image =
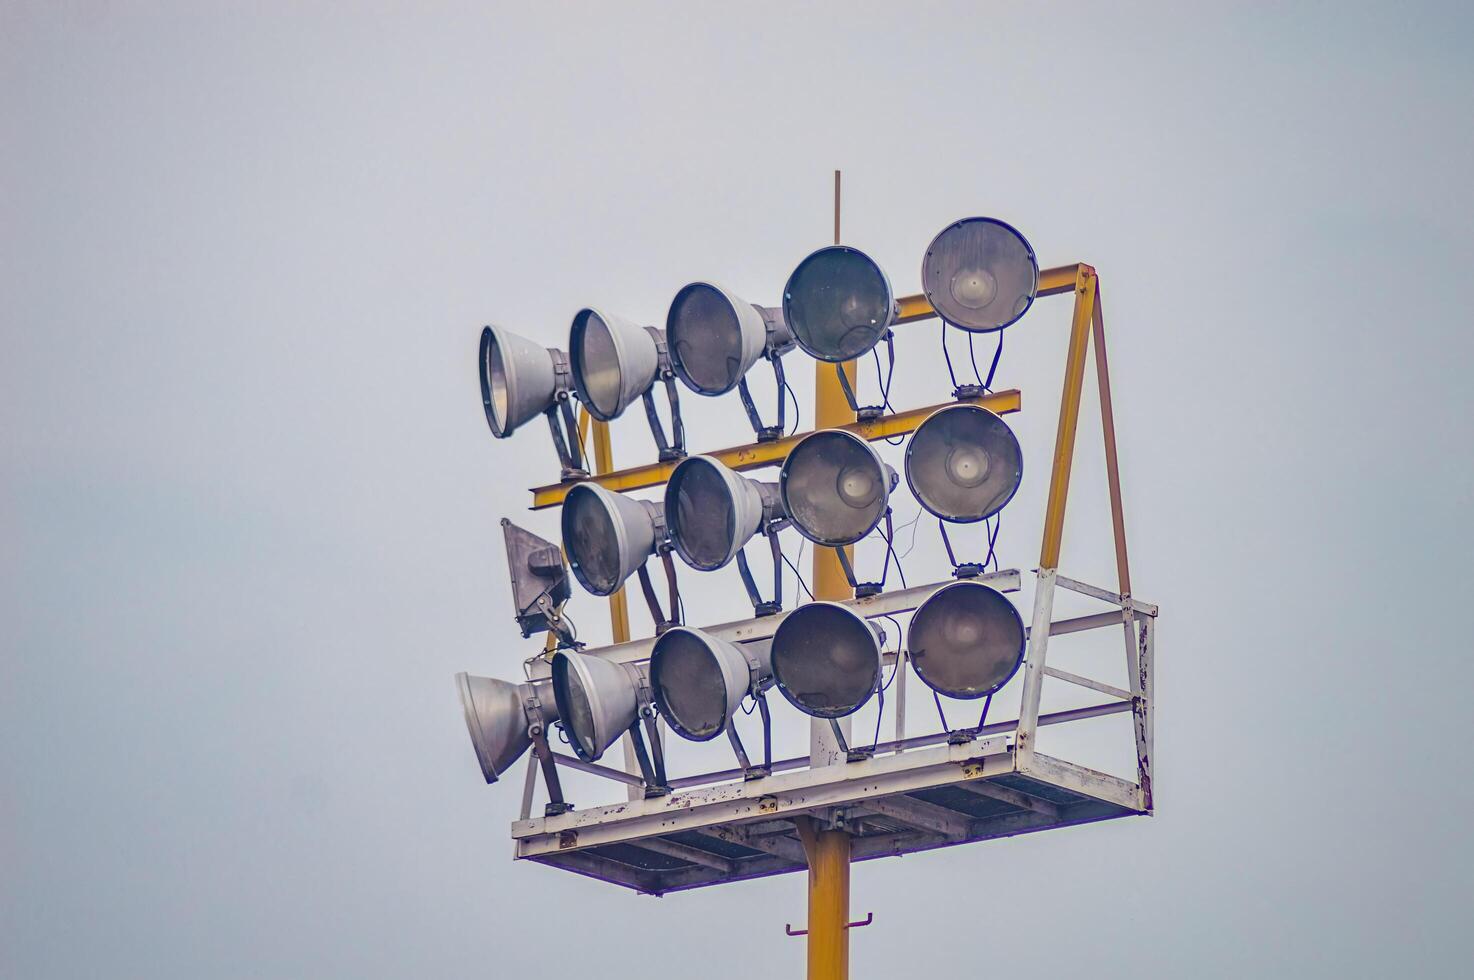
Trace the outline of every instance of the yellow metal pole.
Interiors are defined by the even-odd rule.
[[[585,421],[592,421],[595,473],[601,474],[613,472],[612,451],[608,426],[605,422],[592,420],[586,412],[580,414],[580,439],[585,433]],[[627,642],[631,637],[627,597],[622,585],[609,599],[612,642],[617,643]],[[630,736],[626,734],[622,740],[625,772],[640,773],[637,754]],[[630,800],[639,799],[643,793],[635,787],[627,787],[627,795]]]
[[[806,820],[800,826],[809,863],[807,962],[809,980],[848,980],[848,939],[850,836],[842,831],[820,830]],[[822,429],[853,423],[857,419],[844,395],[834,364],[816,363],[815,384],[815,429]],[[813,593],[816,599],[850,599],[854,595],[834,550],[815,546],[813,558]],[[831,761],[837,749],[826,723],[811,722],[811,766]],[[840,171],[835,170],[835,244],[840,244]],[[853,387],[855,380],[855,361],[839,364]]]
[[[630,638],[630,627],[627,600],[624,588],[622,587],[609,597],[612,640],[616,643],[627,642]],[[593,437],[596,475],[613,472],[612,452],[607,422],[593,420],[591,425]],[[585,412],[581,417],[580,423],[590,418]],[[580,424],[581,431],[584,425]]]
[[[845,980],[848,976],[848,939],[851,838],[846,832],[831,830],[818,830],[810,818],[800,818],[797,822],[809,865],[808,902],[807,973],[809,980]]]

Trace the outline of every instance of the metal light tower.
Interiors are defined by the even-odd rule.
[[[840,173],[835,171],[834,245],[809,255],[791,276],[781,309],[749,305],[713,283],[693,283],[679,291],[663,331],[585,309],[575,321],[569,355],[488,327],[481,349],[482,389],[488,422],[498,439],[539,413],[549,420],[564,480],[533,490],[533,508],[562,507],[563,549],[505,522],[519,624],[525,636],[546,629],[548,640],[517,683],[461,674],[458,679],[470,737],[488,783],[530,751],[520,817],[512,826],[516,856],[655,894],[807,869],[807,937],[810,980],[847,978],[850,928],[849,898],[851,862],[1152,812],[1154,606],[1132,596],[1098,276],[1084,263],[1040,270],[1024,236],[995,218],[964,218],[936,235],[922,264],[923,294],[895,298],[885,274],[863,253],[840,244]],[[1024,450],[1002,417],[1023,407],[1018,390],[991,390],[993,375],[955,386],[952,402],[904,411],[858,404],[855,359],[881,344],[894,359],[891,327],[939,316],[945,331],[997,332],[1022,318],[1037,297],[1074,297],[1031,612],[1025,617],[1007,596],[1021,589],[1023,573],[996,567],[994,519],[1020,488]],[[1107,590],[1061,575],[1058,567],[1087,359],[1093,346],[1118,582]],[[904,486],[938,523],[953,578],[894,590],[856,578],[853,543],[874,531],[892,542],[891,501],[902,481],[868,443],[909,434]],[[768,360],[784,394],[782,357],[796,347],[815,358],[815,431],[790,434],[762,423],[744,377],[758,360]],[[1129,712],[1135,764],[1129,779],[1040,752],[1039,729]],[[676,378],[700,395],[738,391],[758,441],[688,457],[675,387]],[[756,615],[737,622],[701,626],[688,622],[677,585],[675,557],[701,574],[736,563]],[[1050,636],[1120,629],[1125,686],[1047,665]],[[613,644],[594,650],[579,644],[562,613],[571,593],[564,554],[581,586],[610,600]],[[642,400],[659,455],[655,463],[614,469],[607,425],[636,400]],[[737,767],[684,776],[667,772],[662,721],[685,740],[728,739]],[[783,610],[780,532],[790,527],[814,544],[812,601]],[[811,718],[808,754],[774,760],[768,692]],[[624,801],[574,810],[561,791],[559,768],[591,773],[625,787]],[[941,729],[908,734],[904,685],[913,672],[937,703]],[[634,578],[656,624],[656,637],[632,640],[624,582]],[[755,538],[771,549],[775,583],[764,595],[743,550]],[[957,558],[950,536],[981,523],[988,551],[982,562]],[[1085,705],[1040,713],[1045,680],[1095,698]],[[879,699],[875,743],[857,745],[849,721],[873,697]],[[1102,611],[1063,619],[1053,617],[1058,588],[1090,598]],[[982,705],[976,724],[953,728],[942,708],[942,699]],[[989,722],[994,697],[1018,689],[1017,717]],[[892,680],[895,739],[881,743],[878,734]],[[671,438],[656,415],[652,392],[665,383]],[[740,708],[760,721],[760,743],[739,734]],[[624,746],[622,770],[598,761],[617,740]],[[669,595],[662,603],[647,565],[662,566]],[[776,484],[741,474],[779,465]],[[659,486],[663,500],[640,500],[626,493]],[[560,728],[573,752],[556,751],[548,733]],[[584,469],[582,444],[593,438],[593,476]],[[542,816],[532,813],[540,777],[547,797]],[[902,633],[893,637],[876,624],[883,617]]]

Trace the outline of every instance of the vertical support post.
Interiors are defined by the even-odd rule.
[[[1040,568],[1037,573],[1033,611],[1024,667],[1024,675],[1019,718],[1015,741],[1015,766],[1020,771],[1027,771],[1032,763],[1045,667],[1057,573],[1054,568]]]
[[[612,642],[619,643],[629,641],[631,635],[627,597],[625,590],[623,585],[609,597]],[[595,474],[611,473],[614,468],[609,430],[606,422],[593,420],[591,425],[594,449]],[[632,737],[627,732],[622,738],[624,770],[638,775],[642,772]],[[643,790],[639,787],[627,786],[628,800],[643,799]],[[590,418],[587,413],[581,413],[580,423]],[[581,423],[580,436],[583,427]]]
[[[796,821],[809,866],[808,889],[807,980],[848,980],[849,887],[851,852],[851,835],[839,830],[820,830],[811,818],[803,817]]]
[[[809,864],[807,961],[809,980],[848,980],[849,867],[851,851],[849,834],[836,830],[819,830],[810,819],[797,821]],[[815,365],[815,429],[831,428],[857,420],[834,370],[821,361]],[[820,600],[843,600],[854,595],[835,550],[816,546],[813,550],[813,595]],[[846,757],[826,722],[811,719],[810,730],[810,767],[846,764]],[[840,171],[835,170],[835,245],[840,243]],[[855,361],[839,365],[853,387],[855,380]],[[847,741],[851,733],[851,719],[845,718],[840,727]],[[853,548],[846,548],[846,558],[852,558]]]
[[[1153,726],[1153,681],[1154,617],[1144,616],[1140,621],[1137,672],[1132,679],[1134,724],[1136,741],[1141,807],[1147,811],[1153,810],[1152,781]]]
[[[815,362],[815,429],[838,427],[856,421],[856,416],[831,365],[824,362]],[[813,596],[821,600],[840,600],[852,598],[854,593],[835,549],[815,547],[813,551]],[[845,763],[846,755],[834,740],[827,723],[811,721],[810,764],[815,767]],[[840,244],[840,201],[841,171],[835,170],[835,244]],[[854,386],[856,373],[856,362],[852,360],[838,365]],[[841,722],[841,729],[848,740],[851,730],[851,720],[847,718]],[[845,547],[845,557],[853,563],[853,547]]]

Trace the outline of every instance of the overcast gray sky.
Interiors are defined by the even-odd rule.
[[[878,257],[902,293],[916,291],[922,248],[950,218],[989,213],[1021,227],[1046,265],[1088,260],[1100,270],[1108,315],[1137,593],[1159,604],[1158,815],[857,866],[852,909],[877,921],[852,936],[853,975],[1323,976],[1463,975],[1471,894],[1467,772],[1470,423],[1471,18],[1466,5],[1311,4],[1114,6],[957,3],[784,5],[2,3],[0,13],[0,809],[0,973],[7,977],[278,977],[798,975],[804,947],[781,930],[805,915],[801,875],[653,899],[508,857],[521,779],[482,784],[451,684],[458,669],[515,678],[530,649],[512,626],[497,519],[506,513],[550,534],[554,516],[526,514],[526,488],[556,475],[544,432],[494,444],[478,407],[474,345],[486,321],[558,344],[574,309],[591,303],[656,323],[681,283],[715,277],[755,302],[773,303],[795,262],[830,237],[830,171],[846,171],[845,239]],[[1026,393],[1016,424],[1030,465],[1000,542],[1004,566],[1033,568],[1067,307],[1045,299],[1010,333],[999,380]],[[1063,569],[1109,583],[1097,433],[1086,426]],[[908,407],[940,400],[935,324],[904,329],[893,401]],[[716,447],[745,437],[736,401],[685,399],[694,444]],[[741,615],[731,569],[686,584],[693,623]],[[934,526],[906,563],[913,581],[943,573]],[[648,458],[648,435],[633,417],[615,425],[621,460]],[[607,635],[601,601],[579,593],[570,608],[589,638]],[[1125,732],[1107,725],[1072,746],[1102,756]],[[789,364],[807,401],[813,372],[799,354]]]

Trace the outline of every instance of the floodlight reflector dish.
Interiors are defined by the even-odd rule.
[[[656,515],[660,504],[633,499],[591,483],[580,483],[571,488],[565,498],[561,518],[563,546],[571,568],[582,586],[595,595],[612,595],[654,552],[657,542]]]
[[[801,711],[813,717],[834,719],[854,713],[878,690],[881,671],[883,635],[878,628],[841,604],[820,600],[798,607],[780,623],[773,637],[771,659],[773,674],[783,696]]]
[[[654,703],[661,714],[678,734],[693,741],[707,741],[721,734],[753,685],[752,671],[747,656],[733,644],[697,629],[677,626],[668,630],[655,641],[650,660],[650,681]],[[764,651],[756,648],[754,655],[765,661]],[[769,672],[765,665],[759,671]]]
[[[629,320],[585,307],[574,316],[570,332],[569,348],[573,383],[580,400],[595,419],[607,422],[619,416],[655,383],[659,364],[659,354],[654,336],[645,328]]]
[[[798,345],[816,359],[828,362],[845,362],[869,352],[883,337],[893,321],[896,305],[889,280],[879,265],[858,249],[836,244],[819,250],[806,257],[793,271],[784,290],[783,316]]]
[[[907,634],[908,658],[923,682],[938,693],[961,699],[977,699],[997,692],[1013,677],[1023,662],[1026,634],[1021,615],[1005,596],[981,582],[965,580],[949,584],[927,598],[912,617]]]
[[[1022,234],[1001,220],[975,216],[955,222],[938,234],[927,248],[922,267],[922,285],[927,299],[944,321],[969,331],[988,332],[1005,328],[1021,318],[1032,303],[1038,288],[1038,266],[1034,251]]]
[[[911,436],[905,454],[905,476],[913,493],[928,512],[949,522],[966,523],[978,522],[1000,511],[1015,496],[1022,479],[1022,450],[1013,432],[1001,418],[980,406],[960,404],[942,408],[925,419]]]
[[[495,437],[506,438],[520,426],[555,404],[562,385],[556,365],[561,354],[495,325],[483,328],[480,344],[479,373],[486,419]]]
[[[493,783],[529,749],[531,741],[525,703],[531,692],[530,685],[477,676],[463,672],[455,675],[467,726],[480,767],[487,783]],[[556,719],[551,706],[543,706],[544,720],[550,722]]]
[[[678,463],[667,482],[664,509],[672,544],[684,561],[698,570],[714,570],[725,566],[761,527],[764,517],[763,492],[759,483],[741,476],[710,456],[691,456]]]
[[[785,512],[801,535],[820,545],[838,547],[854,543],[870,532],[884,517],[891,489],[895,486],[897,476],[866,441],[846,431],[833,429],[814,432],[802,439],[787,456],[779,472],[779,493]]]
[[[762,315],[755,307],[717,285],[698,281],[687,285],[677,293],[668,313],[666,332],[673,370],[685,385],[701,395],[716,396],[732,390],[763,353],[767,343],[767,330]]]
[[[561,649],[553,657],[551,668],[554,695],[560,718],[576,755],[584,761],[595,762],[638,718],[638,696],[633,679],[623,666],[606,660]]]

